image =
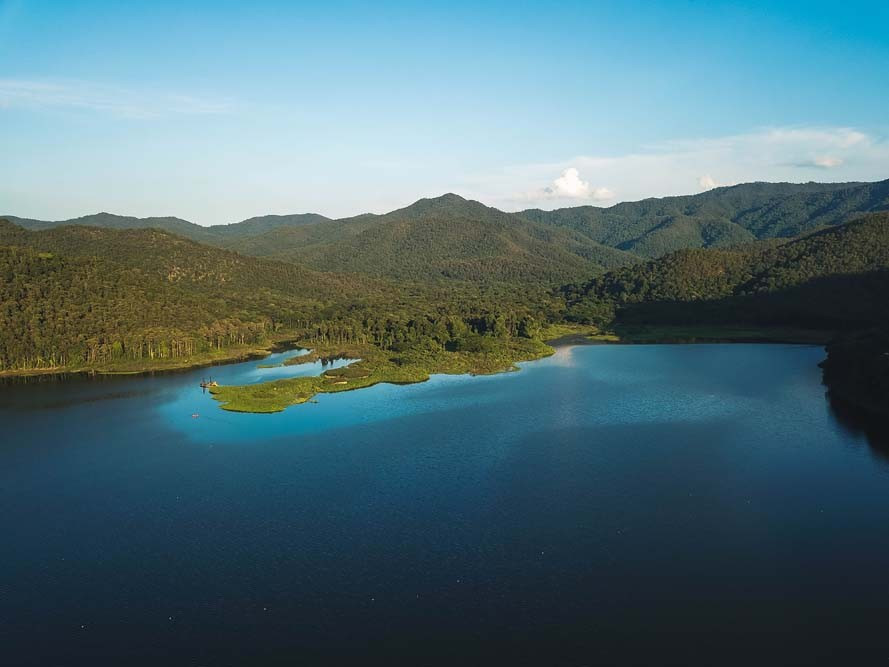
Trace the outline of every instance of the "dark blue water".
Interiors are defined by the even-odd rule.
[[[516,373],[484,377],[434,377],[429,383],[327,395],[274,416],[223,413],[196,383],[208,375],[228,384],[319,368],[256,369],[256,362],[176,375],[0,386],[0,665],[199,665],[369,663],[385,657],[392,664],[886,664],[889,653],[884,631],[889,605],[889,467],[878,446],[834,419],[820,384],[820,348],[771,345],[664,346],[569,347]]]

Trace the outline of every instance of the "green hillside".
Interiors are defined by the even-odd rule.
[[[607,208],[589,206],[546,211],[532,209],[517,214],[526,219],[574,230],[604,244],[650,258],[657,257],[684,248],[707,247],[724,247],[759,239],[792,237],[821,227],[841,224],[864,212],[889,210],[889,181],[860,184],[787,184],[753,183],[715,189],[701,194],[623,203]]]
[[[290,263],[244,256],[153,229],[114,229],[73,226],[32,232],[0,219],[0,372],[48,369],[141,370],[202,363],[284,339],[310,340],[313,345],[370,345],[399,354],[406,350],[443,354],[446,344],[466,353],[489,353],[492,340],[516,336],[530,338],[540,325],[559,312],[558,300],[539,288],[478,290],[466,284],[458,290],[399,285],[370,277],[319,272]]]
[[[448,279],[474,282],[551,283],[582,276],[637,261],[633,256],[597,243],[575,232],[532,223],[474,201],[450,194],[438,198],[421,200],[412,205],[381,216],[367,215],[302,227],[282,229],[230,245],[241,252],[297,262],[318,270],[359,273],[404,280],[423,281]]]
[[[32,233],[0,219],[0,370],[48,367],[79,367],[114,362],[172,359],[209,353],[225,348],[266,342],[276,332],[317,322],[373,300],[394,301],[394,291],[386,285],[315,272],[290,264],[245,257],[152,229],[119,230],[72,226]],[[349,303],[341,303],[342,295],[349,294]]]
[[[224,225],[216,225],[206,228],[210,234],[222,239],[244,238],[261,234],[274,230],[282,228],[297,227],[331,221],[327,217],[312,213],[305,214],[267,215],[254,217],[235,223]]]
[[[782,324],[838,329],[846,329],[877,324],[889,318],[889,241],[889,213],[867,215],[848,224],[814,233],[779,245],[753,246],[729,250],[717,249],[693,249],[678,251],[655,261],[614,271],[582,285],[563,288],[571,319],[605,322],[612,318],[624,324],[700,323],[704,322]]]
[[[453,194],[420,200],[407,207],[381,215],[366,214],[334,221],[316,214],[266,215],[227,225],[204,227],[172,217],[136,218],[102,213],[66,221],[48,222],[9,217],[12,221],[34,231],[72,225],[122,229],[156,228],[204,243],[234,250],[242,254],[294,262],[322,271],[356,273],[402,280],[496,282],[529,284],[566,282],[685,248],[726,248],[770,238],[785,238],[843,223],[862,213],[889,210],[889,180],[875,183],[821,184],[755,183],[719,188],[695,195],[628,202],[605,208],[585,206],[548,211],[533,209],[512,215]]]
[[[174,284],[189,284],[198,287],[238,290],[270,285],[293,296],[319,298],[337,297],[346,289],[358,288],[360,282],[353,278],[319,273],[296,265],[248,257],[223,249],[210,246],[154,229],[112,229],[75,226],[54,228],[39,232],[24,230],[11,223],[0,221],[0,245],[29,247],[41,252],[49,252],[66,256],[95,259]]]

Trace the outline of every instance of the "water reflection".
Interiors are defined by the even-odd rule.
[[[885,462],[889,463],[889,425],[887,421],[833,397],[828,390],[825,395],[829,405],[831,415],[844,431],[859,439],[864,438],[874,456]]]
[[[298,364],[286,364],[288,360],[309,354],[310,350],[302,348],[280,350],[263,357],[255,357],[238,362],[225,362],[196,368],[155,370],[137,373],[106,374],[94,373],[51,373],[22,376],[0,377],[0,408],[22,412],[59,410],[100,401],[122,401],[152,397],[154,403],[171,401],[187,392],[192,395],[194,389],[206,394],[203,384],[213,381],[225,385],[253,384],[288,378],[317,375],[325,370],[337,368],[353,363],[354,359],[336,358]]]

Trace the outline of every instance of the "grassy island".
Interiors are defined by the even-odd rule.
[[[552,354],[554,349],[537,339],[485,337],[474,350],[414,349],[399,351],[385,350],[369,344],[335,345],[312,345],[312,353],[287,360],[287,364],[309,363],[321,359],[346,358],[359,359],[348,366],[324,371],[319,376],[290,378],[256,385],[215,387],[211,389],[212,396],[222,403],[222,409],[240,412],[267,413],[279,412],[290,406],[307,402],[318,393],[329,393],[359,389],[381,383],[408,384],[426,381],[431,374],[486,374],[516,370],[515,362],[538,359]]]

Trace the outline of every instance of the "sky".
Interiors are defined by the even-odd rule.
[[[0,213],[55,221],[102,211],[135,216],[174,215],[202,224],[230,223],[258,214],[316,212],[334,217],[392,210],[424,197],[453,192],[505,210],[612,204],[646,197],[697,193],[713,187],[751,181],[869,181],[889,179],[889,2],[725,2],[715,1],[583,2],[249,2],[117,2],[0,0]]]

